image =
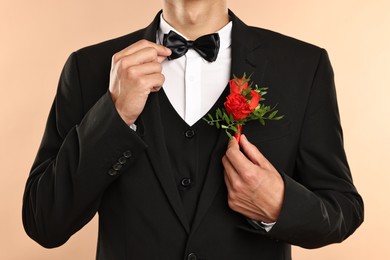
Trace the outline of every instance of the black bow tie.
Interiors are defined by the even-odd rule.
[[[163,45],[172,50],[172,54],[167,59],[172,60],[178,58],[182,56],[187,52],[189,48],[191,48],[198,52],[201,57],[210,62],[215,61],[217,57],[220,45],[220,41],[218,33],[209,34],[200,37],[194,41],[188,41],[178,34],[171,30],[168,34],[164,34]]]

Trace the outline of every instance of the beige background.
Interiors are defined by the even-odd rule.
[[[59,73],[70,52],[87,45],[125,34],[147,25],[161,6],[160,0],[133,1],[129,0],[71,0],[63,1],[41,0],[0,0],[0,168],[0,259],[13,260],[93,259],[95,254],[97,225],[95,219],[60,248],[51,250],[43,249],[25,235],[21,221],[21,203],[24,184],[42,135],[48,111],[55,93]],[[365,199],[366,209],[366,221],[356,233],[341,245],[333,245],[317,250],[306,250],[294,248],[294,259],[308,260],[343,259],[365,260],[369,259],[382,260],[390,259],[390,254],[388,249],[390,228],[389,221],[390,174],[388,165],[390,152],[390,118],[389,113],[390,79],[390,2],[386,0],[275,0],[271,1],[255,0],[230,1],[230,8],[247,23],[281,32],[326,48],[330,55],[336,75],[339,103],[345,137],[345,144],[356,185]]]

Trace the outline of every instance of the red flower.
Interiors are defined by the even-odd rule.
[[[235,120],[245,119],[253,110],[251,108],[246,98],[240,94],[234,93],[232,93],[227,96],[227,100],[224,104],[225,108],[228,113],[228,114],[232,114]]]
[[[250,91],[250,96],[252,97],[250,101],[249,100],[250,109],[253,111],[258,105],[261,98],[261,95],[257,92],[253,90]]]
[[[230,93],[232,93],[241,94],[242,90],[246,89],[248,86],[248,78],[247,80],[244,76],[243,78],[235,78],[229,81],[230,87]]]
[[[264,100],[261,96],[266,94],[267,88],[260,88],[255,84],[253,88],[253,83],[250,78],[247,78],[245,72],[244,75],[240,78],[235,77],[229,81],[230,89],[230,94],[228,95],[224,104],[224,109],[218,108],[215,115],[215,119],[211,114],[207,114],[207,118],[202,118],[210,125],[214,125],[218,128],[224,129],[229,138],[232,138],[232,132],[234,132],[234,136],[239,143],[239,141],[243,126],[248,121],[259,120],[262,125],[264,125],[266,120],[279,120],[283,118],[283,116],[274,117],[278,111],[271,107],[263,104],[259,105],[260,100]]]
[[[236,120],[245,119],[258,105],[261,97],[256,91],[252,90],[251,89],[250,96],[253,97],[249,100],[240,94],[236,93],[232,93],[227,96],[227,100],[224,104],[225,108],[228,113],[228,114],[232,114],[234,119]]]

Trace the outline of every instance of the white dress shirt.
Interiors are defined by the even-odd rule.
[[[162,73],[165,77],[163,88],[170,102],[176,111],[185,122],[190,126],[194,124],[205,115],[216,102],[227,85],[230,78],[231,62],[231,40],[232,22],[230,22],[218,31],[220,39],[220,47],[217,59],[213,62],[209,62],[205,60],[193,49],[189,49],[187,53],[181,57],[173,60],[165,60],[162,64]],[[160,27],[157,33],[157,43],[162,44],[163,40],[163,36],[172,30],[188,40],[186,37],[176,30],[163,19],[163,15],[161,15],[160,23]]]

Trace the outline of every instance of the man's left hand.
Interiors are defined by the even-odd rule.
[[[228,146],[226,153],[222,160],[223,165],[225,170],[224,175],[225,182],[228,190],[228,204],[231,209],[251,219],[268,223],[275,222],[278,218],[282,207],[284,194],[284,183],[282,178],[278,172],[273,166],[254,145],[249,142],[245,135],[242,135],[239,143],[234,139],[230,140]],[[242,153],[240,149],[241,145]]]

